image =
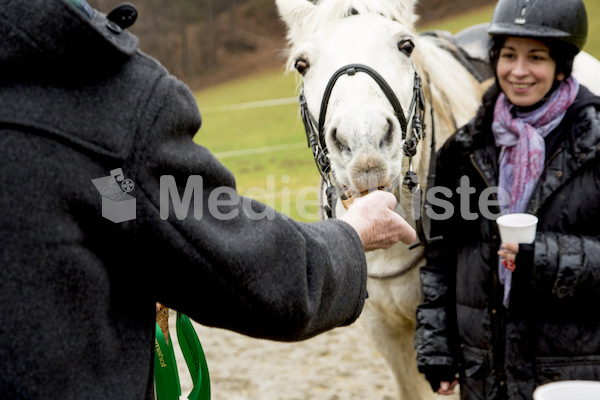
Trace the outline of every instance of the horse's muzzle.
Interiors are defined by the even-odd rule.
[[[394,192],[394,188],[391,183],[384,186],[380,186],[368,189],[364,191],[360,191],[343,186],[342,194],[340,197],[345,209],[348,209],[350,205],[352,205],[355,200],[368,194],[375,191],[380,190],[396,194]]]

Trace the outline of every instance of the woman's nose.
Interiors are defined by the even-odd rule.
[[[518,58],[515,62],[512,70],[511,73],[516,76],[525,76],[529,73],[529,69],[526,60],[522,58]]]

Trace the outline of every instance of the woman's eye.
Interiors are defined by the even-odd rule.
[[[414,43],[411,40],[407,39],[398,43],[398,49],[404,54],[408,56],[410,56],[412,53],[415,47]]]
[[[531,55],[531,59],[534,61],[544,61],[548,59],[549,57],[542,53],[538,54],[533,54]]]
[[[298,58],[295,63],[295,68],[300,74],[304,75],[308,69],[309,68],[309,64],[307,60],[303,58]]]

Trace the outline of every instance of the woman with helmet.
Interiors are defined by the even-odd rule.
[[[449,395],[458,381],[462,399],[530,399],[536,386],[556,380],[600,380],[600,194],[600,100],[571,77],[573,58],[583,47],[587,34],[587,16],[582,0],[499,0],[488,31],[491,37],[490,58],[496,74],[496,81],[484,96],[483,104],[476,117],[449,139],[438,154],[435,185],[462,194],[432,202],[431,237],[442,237],[427,246],[427,265],[420,270],[425,298],[417,311],[416,349],[418,365],[436,392]],[[523,212],[536,215],[539,219],[535,241],[531,244],[501,243],[495,217],[509,213]],[[454,209],[449,218],[440,209]]]

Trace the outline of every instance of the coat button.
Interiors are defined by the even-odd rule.
[[[138,13],[134,6],[125,3],[120,5],[115,8],[107,15],[107,19],[120,28],[118,32],[115,32],[111,26],[110,27],[107,21],[107,27],[112,31],[116,33],[121,33],[122,29],[126,29],[133,25],[137,18]]]
[[[556,177],[561,178],[563,176],[563,172],[561,171],[556,171]]]

